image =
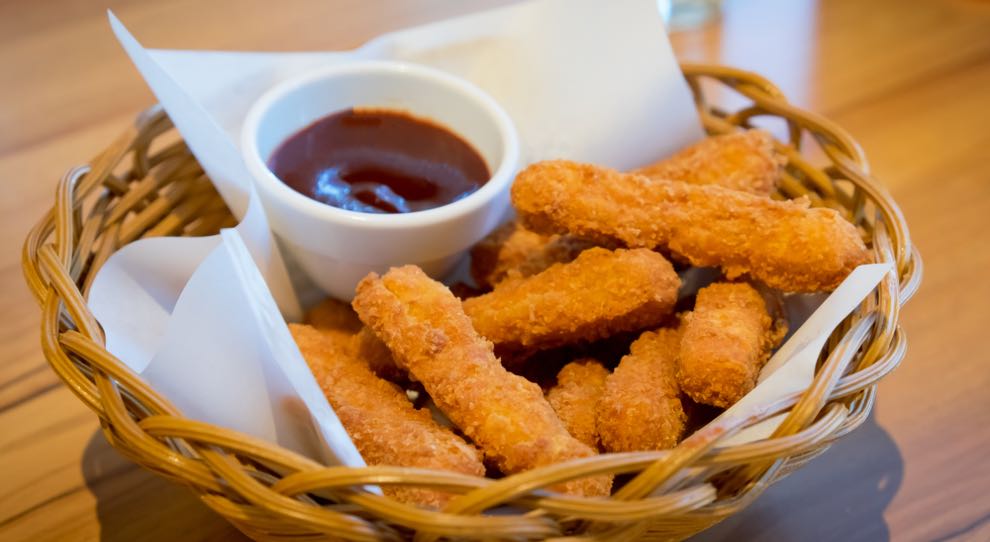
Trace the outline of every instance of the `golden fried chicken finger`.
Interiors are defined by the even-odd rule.
[[[589,242],[565,235],[535,233],[521,226],[518,221],[514,220],[502,225],[474,246],[471,251],[471,276],[480,287],[491,288],[504,280],[527,277],[541,272],[556,263],[565,263],[574,260],[582,251],[595,246]]]
[[[410,379],[406,371],[397,365],[388,348],[368,327],[362,326],[360,330],[350,338],[350,347],[353,353],[367,364],[375,374],[384,379],[402,384],[407,383]]]
[[[606,378],[610,372],[598,361],[591,358],[584,358],[568,363],[558,372],[556,384],[545,393],[547,400],[571,435],[593,449],[598,449],[598,440],[596,430],[596,416],[598,404],[604,390]]]
[[[630,353],[623,357],[614,371],[605,381],[605,389],[597,410],[597,430],[602,447],[609,452],[643,451],[667,449],[676,446],[683,436],[687,419],[676,376],[677,360],[681,339],[681,328],[663,328],[656,331],[644,332],[630,347]]]
[[[869,255],[855,227],[830,208],[809,208],[807,200],[778,201],[713,185],[695,185],[672,181],[661,181],[596,166],[565,161],[546,161],[529,166],[518,175],[512,188],[512,200],[527,227],[542,233],[568,233],[602,242],[619,241],[630,247],[663,248],[684,257],[693,265],[703,267],[719,266],[730,279],[746,274],[780,290],[809,292],[834,289],[856,266],[869,261]]]
[[[407,376],[403,370],[396,366],[387,348],[371,331],[366,329],[350,305],[332,298],[328,298],[307,312],[304,322],[316,328],[336,342],[339,347],[348,349],[353,354],[369,365],[378,376],[394,382],[406,381]]]
[[[303,356],[344,427],[367,463],[371,465],[386,465],[444,470],[484,477],[485,470],[478,450],[448,429],[437,424],[426,410],[416,410],[401,389],[375,375],[366,364],[335,342],[332,337],[308,325],[289,324],[290,330]],[[386,494],[400,501],[434,507],[442,507],[452,495],[437,491],[398,486],[384,487]]]
[[[510,474],[571,459],[593,456],[595,452],[570,435],[545,399],[539,386],[505,370],[493,353],[491,344],[476,333],[457,299],[441,284],[431,279],[415,265],[392,269],[381,278],[372,272],[358,284],[353,304],[363,322],[370,327],[389,348],[398,362],[420,381],[440,410],[482,449],[486,457],[505,473]],[[568,493],[589,496],[608,495],[612,478],[603,476],[569,482],[557,489]]]
[[[780,178],[784,158],[775,151],[772,137],[767,131],[754,129],[706,138],[665,159],[632,172],[656,179],[680,181],[692,184],[713,184],[758,195],[770,196]],[[505,279],[526,277],[541,272],[553,264],[572,261],[581,251],[594,246],[591,242],[568,235],[533,233],[514,220],[498,228],[476,245],[471,252],[471,273],[476,283],[483,288],[490,288]]]
[[[328,298],[308,310],[305,316],[305,323],[322,330],[345,336],[350,336],[358,332],[363,325],[349,304],[332,298]]]
[[[772,136],[764,130],[752,129],[707,138],[678,152],[671,157],[631,172],[655,179],[680,181],[692,184],[711,184],[766,197],[772,193],[780,179],[784,157],[775,151]]]
[[[539,274],[523,279],[507,281],[500,284],[490,293],[464,301],[463,306],[477,331],[504,351],[538,350],[579,342],[589,342],[623,332],[634,331],[659,325],[672,311],[680,281],[671,264],[661,255],[648,249],[620,249],[612,251],[596,247],[582,252],[573,262],[554,265]]]
[[[693,312],[686,316],[678,366],[678,381],[684,393],[696,402],[725,408],[732,405],[755,386],[760,370],[768,358],[771,351],[779,342],[786,328],[775,324],[768,311],[763,297],[747,283],[715,283],[698,291]]]

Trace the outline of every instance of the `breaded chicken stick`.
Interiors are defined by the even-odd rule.
[[[591,358],[584,358],[570,362],[559,371],[556,384],[546,392],[546,398],[571,435],[593,449],[598,449],[598,441],[596,429],[596,415],[599,401],[604,391],[606,378],[610,372],[598,361]]]
[[[502,225],[474,246],[471,251],[471,274],[476,283],[483,288],[491,288],[504,280],[510,279],[523,278],[539,273],[556,263],[565,263],[573,260],[583,251],[595,245],[588,242],[564,235],[535,233],[522,227],[518,221],[514,220]]]
[[[710,184],[769,197],[779,180],[784,158],[774,150],[772,135],[763,130],[748,130],[706,138],[661,161],[632,172],[656,179],[680,181],[692,184]],[[471,273],[476,283],[483,288],[490,288],[505,279],[526,277],[540,272],[555,263],[564,263],[572,260],[582,251],[594,246],[591,242],[567,235],[535,233],[525,228],[516,219],[498,228],[476,245],[471,252]]]
[[[781,168],[786,159],[775,151],[772,136],[764,130],[753,129],[705,138],[696,144],[683,149],[667,159],[633,171],[638,174],[654,179],[680,181],[691,184],[716,185],[761,196],[769,196],[775,188],[781,176]]]
[[[376,375],[387,380],[401,384],[406,384],[411,380],[407,372],[397,365],[389,350],[368,327],[363,326],[360,330],[350,338],[350,347],[353,353],[368,365]]]
[[[305,322],[318,329],[329,337],[340,347],[348,349],[351,353],[369,365],[378,376],[394,382],[402,382],[408,379],[403,370],[396,366],[388,349],[371,331],[366,329],[350,305],[332,298],[327,298],[306,313]]]
[[[678,366],[678,379],[681,389],[696,402],[725,408],[732,405],[755,386],[760,370],[787,329],[783,326],[775,326],[762,296],[747,283],[715,283],[699,290],[693,312],[686,316]]]
[[[609,452],[645,451],[667,449],[676,446],[683,436],[687,421],[677,380],[677,360],[682,334],[680,328],[663,328],[656,331],[644,332],[630,347],[630,353],[623,357],[613,373],[606,379],[604,392],[597,409],[597,430],[602,447]]]
[[[305,323],[322,330],[346,337],[350,337],[359,331],[363,326],[357,315],[347,303],[331,298],[327,298],[307,311],[305,315]]]
[[[566,161],[546,161],[529,166],[518,175],[512,188],[512,200],[527,227],[542,233],[568,233],[600,242],[620,242],[631,247],[664,248],[687,259],[692,265],[704,267],[719,266],[730,279],[746,274],[780,290],[806,292],[834,289],[856,266],[869,261],[869,255],[855,227],[831,209],[809,208],[806,200],[778,201],[717,186],[653,180],[644,176],[622,173],[597,166]]]
[[[344,427],[368,465],[385,465],[445,470],[483,477],[485,472],[479,451],[448,429],[437,424],[426,409],[416,410],[401,389],[375,375],[361,360],[354,358],[346,348],[341,348],[331,336],[307,325],[288,324],[293,336],[303,356]],[[441,508],[452,496],[438,491],[398,486],[386,486],[383,492],[399,501]]]
[[[554,265],[539,274],[523,279],[503,282],[490,293],[463,301],[463,307],[478,333],[495,343],[499,348],[509,352],[544,349],[579,342],[589,342],[623,332],[635,331],[659,325],[672,311],[681,281],[672,266],[662,255],[647,249],[621,249],[613,251],[595,247],[583,252],[572,262]]]
[[[353,305],[363,322],[371,328],[391,350],[395,359],[420,381],[440,410],[482,449],[486,457],[505,473],[510,474],[571,459],[593,456],[596,452],[569,435],[537,385],[506,371],[492,352],[492,345],[475,332],[459,301],[441,284],[431,279],[415,265],[392,269],[381,278],[372,272],[359,283]],[[590,496],[608,495],[612,478],[603,476],[569,482],[558,489],[567,493]]]

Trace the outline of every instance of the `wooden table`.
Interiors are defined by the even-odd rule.
[[[904,3],[895,0],[785,1],[726,1],[721,22],[671,37],[683,59],[721,62],[755,70],[778,82],[795,102],[822,113],[846,127],[862,143],[876,172],[900,202],[926,263],[924,285],[902,316],[910,346],[902,367],[881,383],[879,407],[870,422],[799,472],[773,487],[743,514],[698,537],[703,540],[990,540],[990,362],[990,280],[990,165],[990,5],[976,1],[952,0]],[[257,50],[337,49],[355,46],[379,33],[505,2],[299,0],[289,3],[250,1],[25,0],[0,4],[0,177],[3,189],[0,205],[0,457],[0,540],[236,540],[240,535],[183,489],[173,486],[123,460],[103,440],[95,417],[56,380],[40,354],[38,310],[22,282],[19,250],[26,231],[52,203],[55,181],[68,166],[86,161],[154,100],[108,30],[104,9],[108,3],[143,42],[155,47]]]

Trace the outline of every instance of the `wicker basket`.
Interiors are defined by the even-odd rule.
[[[878,381],[897,366],[905,352],[905,337],[897,322],[901,306],[919,285],[922,263],[910,243],[907,226],[895,202],[870,175],[865,155],[846,132],[824,119],[788,104],[778,89],[756,74],[723,67],[682,65],[707,131],[720,134],[747,125],[756,117],[781,119],[788,127],[790,141],[777,146],[790,159],[779,197],[809,196],[815,204],[838,208],[863,231],[878,261],[894,262],[896,269],[829,339],[811,387],[748,419],[714,422],[668,451],[603,455],[530,471],[496,481],[443,472],[389,467],[326,467],[277,446],[225,429],[188,419],[105,349],[102,331],[84,300],[95,273],[113,252],[130,241],[147,236],[211,234],[235,222],[160,108],[153,108],[87,166],[70,170],[57,186],[55,205],[29,234],[22,251],[25,278],[42,308],[41,331],[44,354],[57,375],[100,419],[106,438],[117,450],[135,462],[193,490],[202,501],[250,537],[261,540],[413,538],[424,541],[441,538],[536,539],[570,536],[592,540],[649,538],[681,540],[745,508],[774,481],[804,464],[865,421],[875,401]],[[415,508],[359,489],[364,484],[397,484],[439,488],[461,494],[442,512]],[[604,473],[623,474],[630,480],[609,499],[586,499],[545,492],[544,488],[568,479]],[[771,438],[745,445],[719,446],[720,440],[746,426],[784,411],[789,415]],[[728,87],[745,97],[749,105],[731,114],[708,103],[705,92]],[[485,515],[485,510],[507,504],[516,514]],[[809,150],[829,163],[823,170],[810,164]]]

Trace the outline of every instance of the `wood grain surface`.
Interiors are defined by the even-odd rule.
[[[926,263],[923,287],[902,313],[910,348],[901,367],[881,383],[878,408],[868,423],[800,471],[773,487],[745,512],[697,537],[701,540],[990,540],[990,304],[990,165],[990,3],[973,0],[896,1],[726,0],[721,20],[699,29],[675,33],[671,38],[681,59],[729,64],[758,71],[778,83],[795,102],[836,120],[862,142],[875,172],[901,204]],[[21,278],[20,249],[26,231],[52,203],[56,180],[65,169],[94,155],[154,99],[109,32],[104,10],[110,6],[146,45],[167,48],[250,50],[313,50],[349,48],[383,32],[509,2],[311,0],[265,1],[12,0],[0,3],[0,381],[0,540],[239,540],[243,537],[184,490],[134,466],[116,454],[99,433],[98,420],[61,385],[40,355],[38,311]]]

